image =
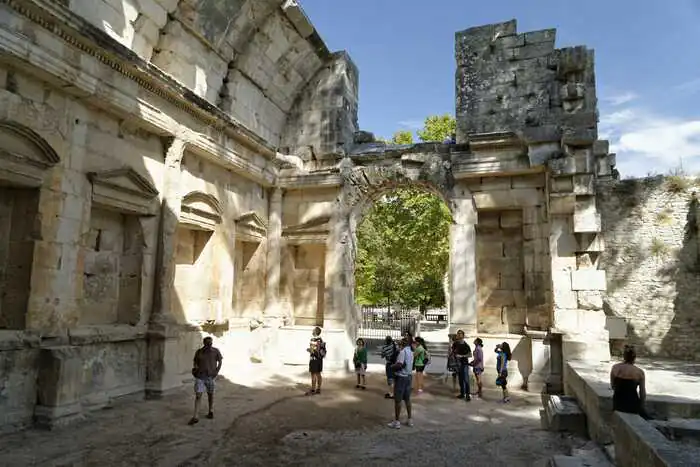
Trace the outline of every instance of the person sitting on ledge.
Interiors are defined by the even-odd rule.
[[[645,375],[644,371],[635,365],[636,356],[636,352],[633,346],[625,346],[623,354],[623,361],[613,365],[610,374],[610,382],[613,392],[613,410],[621,412],[630,413],[639,415],[645,419],[649,419],[649,417],[644,409],[644,403],[646,398]]]

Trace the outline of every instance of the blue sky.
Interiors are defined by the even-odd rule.
[[[414,129],[430,114],[454,113],[454,33],[472,26],[517,19],[519,32],[556,27],[557,47],[584,45],[595,49],[601,137],[609,139],[618,157],[618,168],[623,176],[641,176],[650,172],[663,173],[681,166],[692,174],[700,171],[700,0],[588,0],[584,2],[568,0],[501,0],[490,2],[459,0],[300,0],[302,6],[331,50],[347,50],[360,69],[360,127],[386,137],[399,129]]]

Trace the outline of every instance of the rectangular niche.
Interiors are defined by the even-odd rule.
[[[85,261],[83,286],[84,296],[84,304],[81,316],[81,324],[88,325],[123,324],[135,325],[140,321],[142,278],[143,250],[144,239],[139,217],[96,207],[91,210],[90,229],[87,244],[85,248]]]
[[[510,333],[521,334],[524,329],[526,312],[525,297],[525,285],[523,248],[522,211],[517,210],[479,212],[479,220],[476,230],[476,239],[478,312],[477,328],[480,333]]]
[[[0,329],[20,330],[25,328],[27,307],[30,291],[31,276],[33,267],[35,239],[39,234],[39,227],[36,223],[40,194],[38,189],[26,189],[0,186]]]
[[[217,248],[218,236],[214,231],[198,228],[190,224],[180,224],[176,230],[175,269],[175,275],[173,293],[173,309],[178,320],[195,323],[201,323],[219,318],[221,281],[220,277],[219,256],[225,253]]]
[[[299,244],[289,246],[289,257],[294,265],[291,269],[292,277],[292,298],[294,313],[294,324],[311,326],[323,324],[324,314],[325,268],[325,258],[326,250],[324,244]]]
[[[234,279],[235,283],[234,298],[234,309],[238,317],[248,316],[254,316],[264,307],[265,293],[265,261],[264,248],[260,247],[260,243],[253,241],[237,240],[235,246],[235,272]]]

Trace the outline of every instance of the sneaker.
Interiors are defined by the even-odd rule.
[[[384,396],[385,399],[393,399],[393,395],[389,393],[386,393]]]
[[[366,390],[366,386],[362,385],[361,388],[362,390]]]
[[[461,395],[457,395],[456,398],[459,399],[464,399],[465,397],[466,396],[459,394]]]
[[[502,401],[503,404],[508,403],[510,402],[510,398],[504,398]]]
[[[406,423],[407,426],[410,427],[414,427],[414,423],[413,423],[412,419],[408,419]]]
[[[312,389],[308,391],[305,394],[305,396],[310,396],[315,394],[316,392],[316,390]]]
[[[189,420],[188,425],[194,425],[200,421],[196,418],[194,417]]]
[[[357,389],[360,389],[361,386],[358,384],[354,387]]]
[[[208,418],[206,419],[213,419],[214,417],[214,416],[213,412],[209,412],[206,417]]]
[[[388,427],[394,429],[399,429],[401,428],[401,424],[400,421],[394,420],[388,424]]]
[[[472,400],[471,396],[467,395],[465,398],[466,401],[470,401]]]
[[[423,389],[418,389],[417,392],[419,394],[423,393]]]

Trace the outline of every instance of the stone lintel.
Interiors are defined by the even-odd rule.
[[[343,178],[338,172],[326,172],[324,173],[317,173],[301,174],[286,176],[281,176],[277,178],[277,186],[284,189],[294,189],[340,187],[343,183]]]
[[[523,188],[517,189],[513,189],[482,192],[473,194],[473,198],[477,209],[503,209],[529,207],[543,205],[545,201],[544,191],[536,188]]]
[[[147,180],[131,168],[127,167],[120,169],[96,172],[90,172],[86,175],[92,183],[92,198],[93,204],[112,210],[139,215],[155,215],[158,207],[154,201],[158,194],[157,189]]]
[[[549,208],[550,214],[558,215],[565,214],[573,214],[575,211],[576,196],[572,194],[566,194],[550,193]]]
[[[38,348],[41,343],[41,337],[38,332],[28,331],[0,330],[0,351],[14,350],[18,350],[30,348]]]
[[[236,240],[249,241],[258,243],[262,242],[267,236],[267,225],[259,215],[254,210],[241,215],[236,221]]]
[[[84,345],[111,342],[120,342],[145,339],[149,328],[145,325],[139,325],[135,326],[127,325],[104,325],[100,326],[84,326],[68,329],[69,341],[71,345]]]
[[[469,146],[471,150],[476,152],[487,151],[498,149],[513,148],[517,148],[522,152],[526,152],[526,146],[521,138],[516,133],[507,131],[508,132],[478,133],[473,133],[468,135],[469,141]]]
[[[572,290],[579,291],[607,291],[606,275],[605,270],[589,269],[582,269],[582,270],[571,271],[572,283]]]

